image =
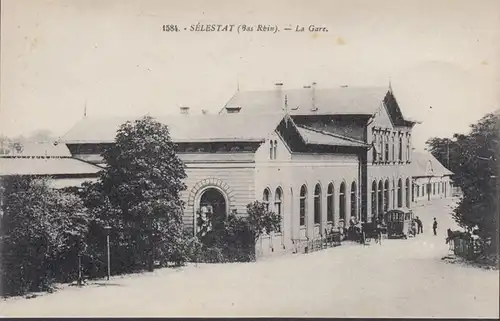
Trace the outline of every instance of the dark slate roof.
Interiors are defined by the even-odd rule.
[[[284,96],[287,95],[287,102],[288,110],[291,115],[332,114],[330,115],[373,115],[379,108],[389,90],[387,87],[339,87],[341,88],[321,89],[315,89],[313,101],[313,90],[310,88],[283,90],[245,91],[238,91],[229,101],[224,108],[229,107],[241,107],[240,113],[251,113],[278,110],[284,109]],[[220,113],[224,112],[223,108]],[[316,107],[317,111],[313,111]]]
[[[214,115],[209,114],[203,115],[175,115],[151,116],[168,126],[172,140],[177,143],[186,142],[222,142],[263,141],[274,131],[285,115],[279,112],[254,115],[244,115],[240,114]],[[109,143],[113,142],[118,128],[122,124],[130,120],[138,119],[141,117],[119,117],[97,118],[85,117],[80,121],[65,135],[60,140],[65,143]]]
[[[58,175],[81,175],[83,174],[96,175],[102,168],[86,162],[77,159],[66,157],[10,157],[0,157],[0,176],[19,175],[41,175],[45,176]]]
[[[414,151],[412,155],[411,170],[413,178],[414,177],[442,176],[454,175],[453,173],[444,166],[431,154],[427,152],[416,152]]]

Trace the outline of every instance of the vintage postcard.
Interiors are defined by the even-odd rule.
[[[256,317],[499,318],[499,195],[498,160],[500,124],[500,1],[449,0],[246,0],[1,0],[0,143],[0,316]]]

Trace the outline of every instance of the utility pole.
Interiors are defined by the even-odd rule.
[[[107,234],[106,236],[107,242],[107,272],[108,272],[107,276],[107,280],[110,280],[111,271],[110,262],[110,233],[111,227],[108,225],[103,228],[105,229]]]

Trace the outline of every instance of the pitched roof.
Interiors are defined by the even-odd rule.
[[[442,176],[453,175],[453,173],[444,166],[431,154],[427,152],[413,152],[411,166],[411,172],[414,177],[433,176]]]
[[[306,144],[322,145],[337,146],[365,147],[369,147],[369,145],[362,142],[347,138],[342,136],[315,130],[304,127],[297,127],[300,134],[304,140]]]
[[[240,113],[249,113],[277,110],[282,110],[284,107],[284,96],[287,95],[287,102],[289,113],[293,115],[327,114],[336,115],[373,115],[380,106],[388,92],[388,87],[339,87],[341,88],[319,89],[314,89],[314,101],[313,98],[313,89],[308,88],[285,90],[243,91],[237,92],[224,107],[241,107]],[[317,110],[313,111],[314,106]]]
[[[0,176],[17,175],[45,175],[49,176],[54,175],[67,175],[76,174],[80,175],[85,174],[93,175],[98,173],[102,168],[94,165],[74,158],[58,157],[0,157]]]
[[[256,141],[263,141],[273,131],[274,131],[283,118],[285,114],[278,112],[272,113],[248,115],[235,114],[213,115],[209,114],[205,115],[174,115],[152,116],[160,122],[168,126],[172,140],[177,143],[184,142],[207,142]],[[119,117],[97,118],[85,117],[80,121],[65,135],[60,139],[66,143],[113,143],[118,127],[127,121],[141,118],[139,117]]]

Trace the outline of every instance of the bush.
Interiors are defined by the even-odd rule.
[[[2,295],[20,295],[28,292],[49,290],[54,282],[64,282],[77,276],[78,270],[78,254],[85,246],[84,236],[87,232],[89,217],[81,201],[77,196],[50,189],[45,180],[14,176],[5,179],[4,204],[2,209],[4,214],[2,218],[0,240],[2,269]]]
[[[197,238],[200,242],[191,244],[196,244],[197,254],[189,259],[199,262],[212,263],[235,262],[249,262],[255,260],[255,244],[259,237],[264,233],[270,233],[279,230],[281,217],[272,212],[268,211],[263,203],[256,201],[247,205],[247,209],[248,215],[244,217],[237,216],[236,211],[223,217],[217,216],[210,212],[206,213],[206,217],[203,217],[198,211],[197,216],[198,229]]]

